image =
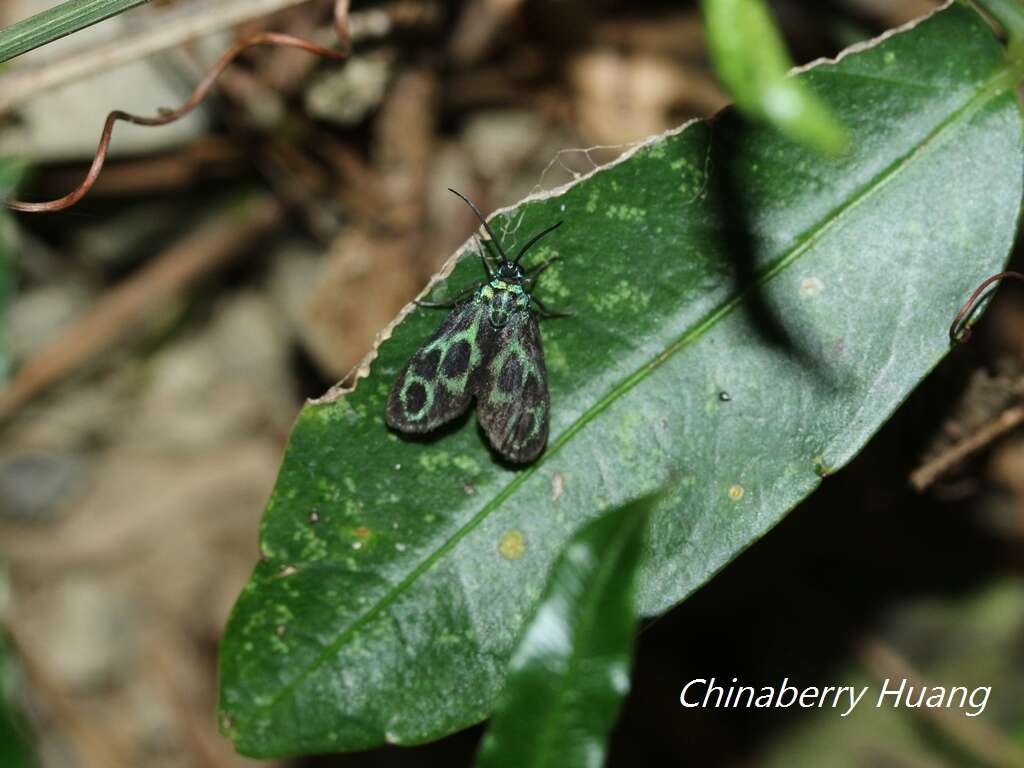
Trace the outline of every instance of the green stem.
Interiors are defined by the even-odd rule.
[[[1008,46],[1011,50],[1018,49],[1024,44],[1024,3],[1020,0],[975,0],[977,4],[1001,25],[1007,37]]]
[[[0,63],[116,15],[149,1],[145,0],[67,0],[66,2],[0,30]]]

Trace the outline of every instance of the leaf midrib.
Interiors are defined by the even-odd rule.
[[[892,162],[884,171],[873,178],[862,191],[824,217],[823,221],[788,253],[783,255],[746,288],[711,311],[676,340],[612,389],[564,431],[534,463],[520,471],[512,480],[446,541],[429,555],[380,600],[353,621],[304,669],[264,705],[250,710],[247,719],[261,712],[273,709],[282,699],[290,694],[342,647],[349,638],[388,607],[413,583],[439,561],[530,478],[575,435],[667,360],[702,335],[737,307],[751,294],[795,262],[851,211],[897,176],[921,152],[962,117],[967,117],[1014,85],[1016,73],[1013,68],[1005,65],[980,85],[977,93],[951,114],[909,151]],[[241,729],[236,727],[232,736],[238,736]]]

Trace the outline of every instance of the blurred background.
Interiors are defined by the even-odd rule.
[[[455,186],[487,211],[586,173],[650,134],[714,113],[726,103],[706,60],[696,3],[611,0],[397,0],[353,5],[351,23],[356,50],[344,65],[276,47],[252,49],[224,73],[209,99],[190,117],[163,129],[117,125],[109,163],[89,197],[62,214],[16,215],[2,235],[15,243],[7,321],[12,373],[0,400],[0,615],[7,637],[0,675],[41,767],[227,767],[247,765],[215,731],[216,651],[225,619],[257,557],[256,530],[292,423],[304,398],[319,395],[360,361],[383,328],[476,226],[469,213],[445,188]],[[1024,392],[1024,293],[1006,285],[967,346],[956,349],[857,459],[699,593],[640,634],[634,686],[612,744],[611,765],[788,766],[1024,766],[1024,433],[1012,427]],[[19,197],[46,200],[69,192],[83,178],[109,109],[151,114],[183,102],[211,64],[240,35],[276,29],[330,44],[332,3],[319,0],[157,1],[23,57],[0,71],[0,155],[31,163]],[[682,710],[677,695],[687,679],[714,676],[756,685],[874,684],[887,677],[994,687],[988,709],[979,719],[863,707],[846,720],[829,711]],[[930,11],[931,0],[782,0],[771,3],[798,63],[827,55]],[[291,761],[292,766],[469,766],[481,733],[477,727],[425,747]],[[955,466],[929,471],[953,444],[1002,419],[1008,424]],[[54,5],[46,0],[3,0],[0,26]],[[17,765],[5,726],[0,716],[0,765]],[[110,57],[132,47],[150,55],[118,63]]]

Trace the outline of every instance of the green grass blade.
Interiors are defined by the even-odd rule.
[[[0,63],[42,46],[142,4],[149,0],[68,0],[58,6],[30,17],[0,30]]]

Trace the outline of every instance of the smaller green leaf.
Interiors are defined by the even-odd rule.
[[[19,705],[22,682],[22,672],[17,655],[5,632],[2,621],[4,617],[0,615],[0,765],[4,768],[32,768],[37,764],[28,736],[27,728]],[[3,600],[8,589],[7,576],[4,563],[0,561],[0,604]],[[0,175],[2,175],[2,164],[0,164]]]
[[[977,5],[979,6],[1002,26],[1011,50],[1017,53],[1024,44],[1024,2],[1020,0],[976,0]]]
[[[492,724],[483,742],[477,764],[478,768],[528,768],[601,766],[607,737],[614,723],[622,700],[629,688],[629,675],[636,615],[633,587],[643,552],[648,518],[656,496],[647,496],[615,509],[587,525],[569,541],[554,565],[541,600],[510,661],[505,688],[495,708]]]
[[[14,692],[17,675],[15,664],[9,649],[0,634],[0,764],[6,768],[30,768],[36,764],[25,736],[21,717],[14,702]]]
[[[720,80],[733,98],[737,107],[752,118],[765,121],[793,140],[828,154],[839,154],[847,145],[846,131],[825,105],[800,80],[786,76],[793,65],[788,55],[783,40],[762,0],[702,0],[709,51]]]

